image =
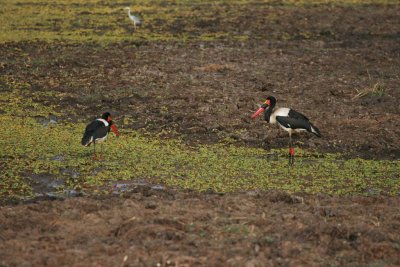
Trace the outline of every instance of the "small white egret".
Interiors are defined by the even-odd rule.
[[[134,28],[136,29],[136,27],[142,23],[140,19],[136,16],[131,14],[131,10],[130,7],[126,7],[123,9],[128,10],[128,16],[130,19],[134,24]]]

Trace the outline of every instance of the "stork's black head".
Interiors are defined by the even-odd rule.
[[[266,100],[260,107],[251,117],[254,119],[259,116],[259,115],[265,111],[267,112],[271,112],[271,111],[274,107],[276,103],[276,99],[272,96],[268,96]]]
[[[115,133],[117,137],[119,134],[118,130],[116,126],[113,122],[111,116],[112,115],[108,112],[106,112],[102,114],[101,118],[107,121],[110,125],[110,129],[112,129],[114,133]]]
[[[276,101],[275,97],[271,96],[268,96],[265,102],[262,106],[265,110],[268,107],[274,107],[276,103]]]
[[[101,118],[107,121],[111,121],[111,114],[108,112],[106,112],[102,114]]]

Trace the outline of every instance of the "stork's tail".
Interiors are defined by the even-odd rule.
[[[312,124],[310,122],[311,128],[311,133],[315,134],[317,137],[322,137],[322,136],[318,128]]]
[[[85,133],[83,136],[82,141],[81,139],[81,144],[84,146],[89,146],[93,140],[93,136],[89,133]]]

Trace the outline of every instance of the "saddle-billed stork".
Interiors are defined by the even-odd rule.
[[[101,117],[93,121],[87,125],[81,141],[82,146],[90,146],[91,143],[93,143],[94,150],[93,151],[93,159],[96,160],[96,142],[102,142],[106,140],[110,129],[112,129],[116,136],[119,136],[118,130],[116,126],[113,122],[111,118],[111,114],[108,112],[106,112],[101,115]],[[101,146],[100,160],[102,158],[103,146]]]
[[[294,165],[294,155],[295,151],[292,145],[292,134],[296,132],[307,131],[314,134],[318,137],[321,137],[321,134],[318,128],[313,125],[306,116],[292,109],[288,108],[275,108],[276,103],[276,99],[272,96],[268,96],[265,102],[260,107],[260,108],[250,117],[254,119],[264,112],[264,117],[267,122],[271,124],[278,123],[280,127],[289,133],[289,165]]]

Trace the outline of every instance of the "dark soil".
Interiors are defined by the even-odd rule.
[[[280,9],[278,19],[272,24],[246,24],[252,17],[266,15],[257,8],[243,18],[244,24],[230,25],[239,32],[245,32],[245,28],[251,26],[249,42],[230,41],[175,43],[151,43],[143,42],[115,44],[105,47],[94,44],[71,45],[59,43],[10,43],[0,45],[0,75],[29,83],[28,95],[37,92],[52,92],[52,96],[36,100],[46,104],[54,104],[61,115],[60,121],[88,121],[106,110],[111,112],[122,133],[133,129],[166,137],[179,137],[191,144],[214,143],[228,138],[242,145],[269,148],[286,148],[287,134],[261,120],[251,121],[250,116],[268,95],[275,95],[280,107],[291,107],[307,115],[323,134],[322,139],[306,134],[297,136],[297,146],[322,152],[342,152],[349,156],[379,159],[400,159],[400,19],[398,7],[364,6],[357,8],[315,7],[292,9]],[[400,266],[400,197],[358,197],[292,196],[279,192],[254,192],[223,195],[151,189],[139,186],[136,191],[121,197],[88,198],[84,197],[0,207],[0,266],[157,266],[278,266]],[[358,91],[379,84],[384,88],[384,93],[374,93],[355,99]],[[209,22],[200,22],[199,27],[209,28]],[[214,23],[224,31],[227,24]]]
[[[177,192],[169,190],[154,190],[144,186],[140,186],[123,197],[91,198],[72,198],[61,201],[41,201],[23,205],[0,208],[0,266],[396,266],[400,265],[400,199],[381,197],[346,197],[341,199],[321,196],[295,196],[280,192],[253,192],[224,195],[189,192]]]

